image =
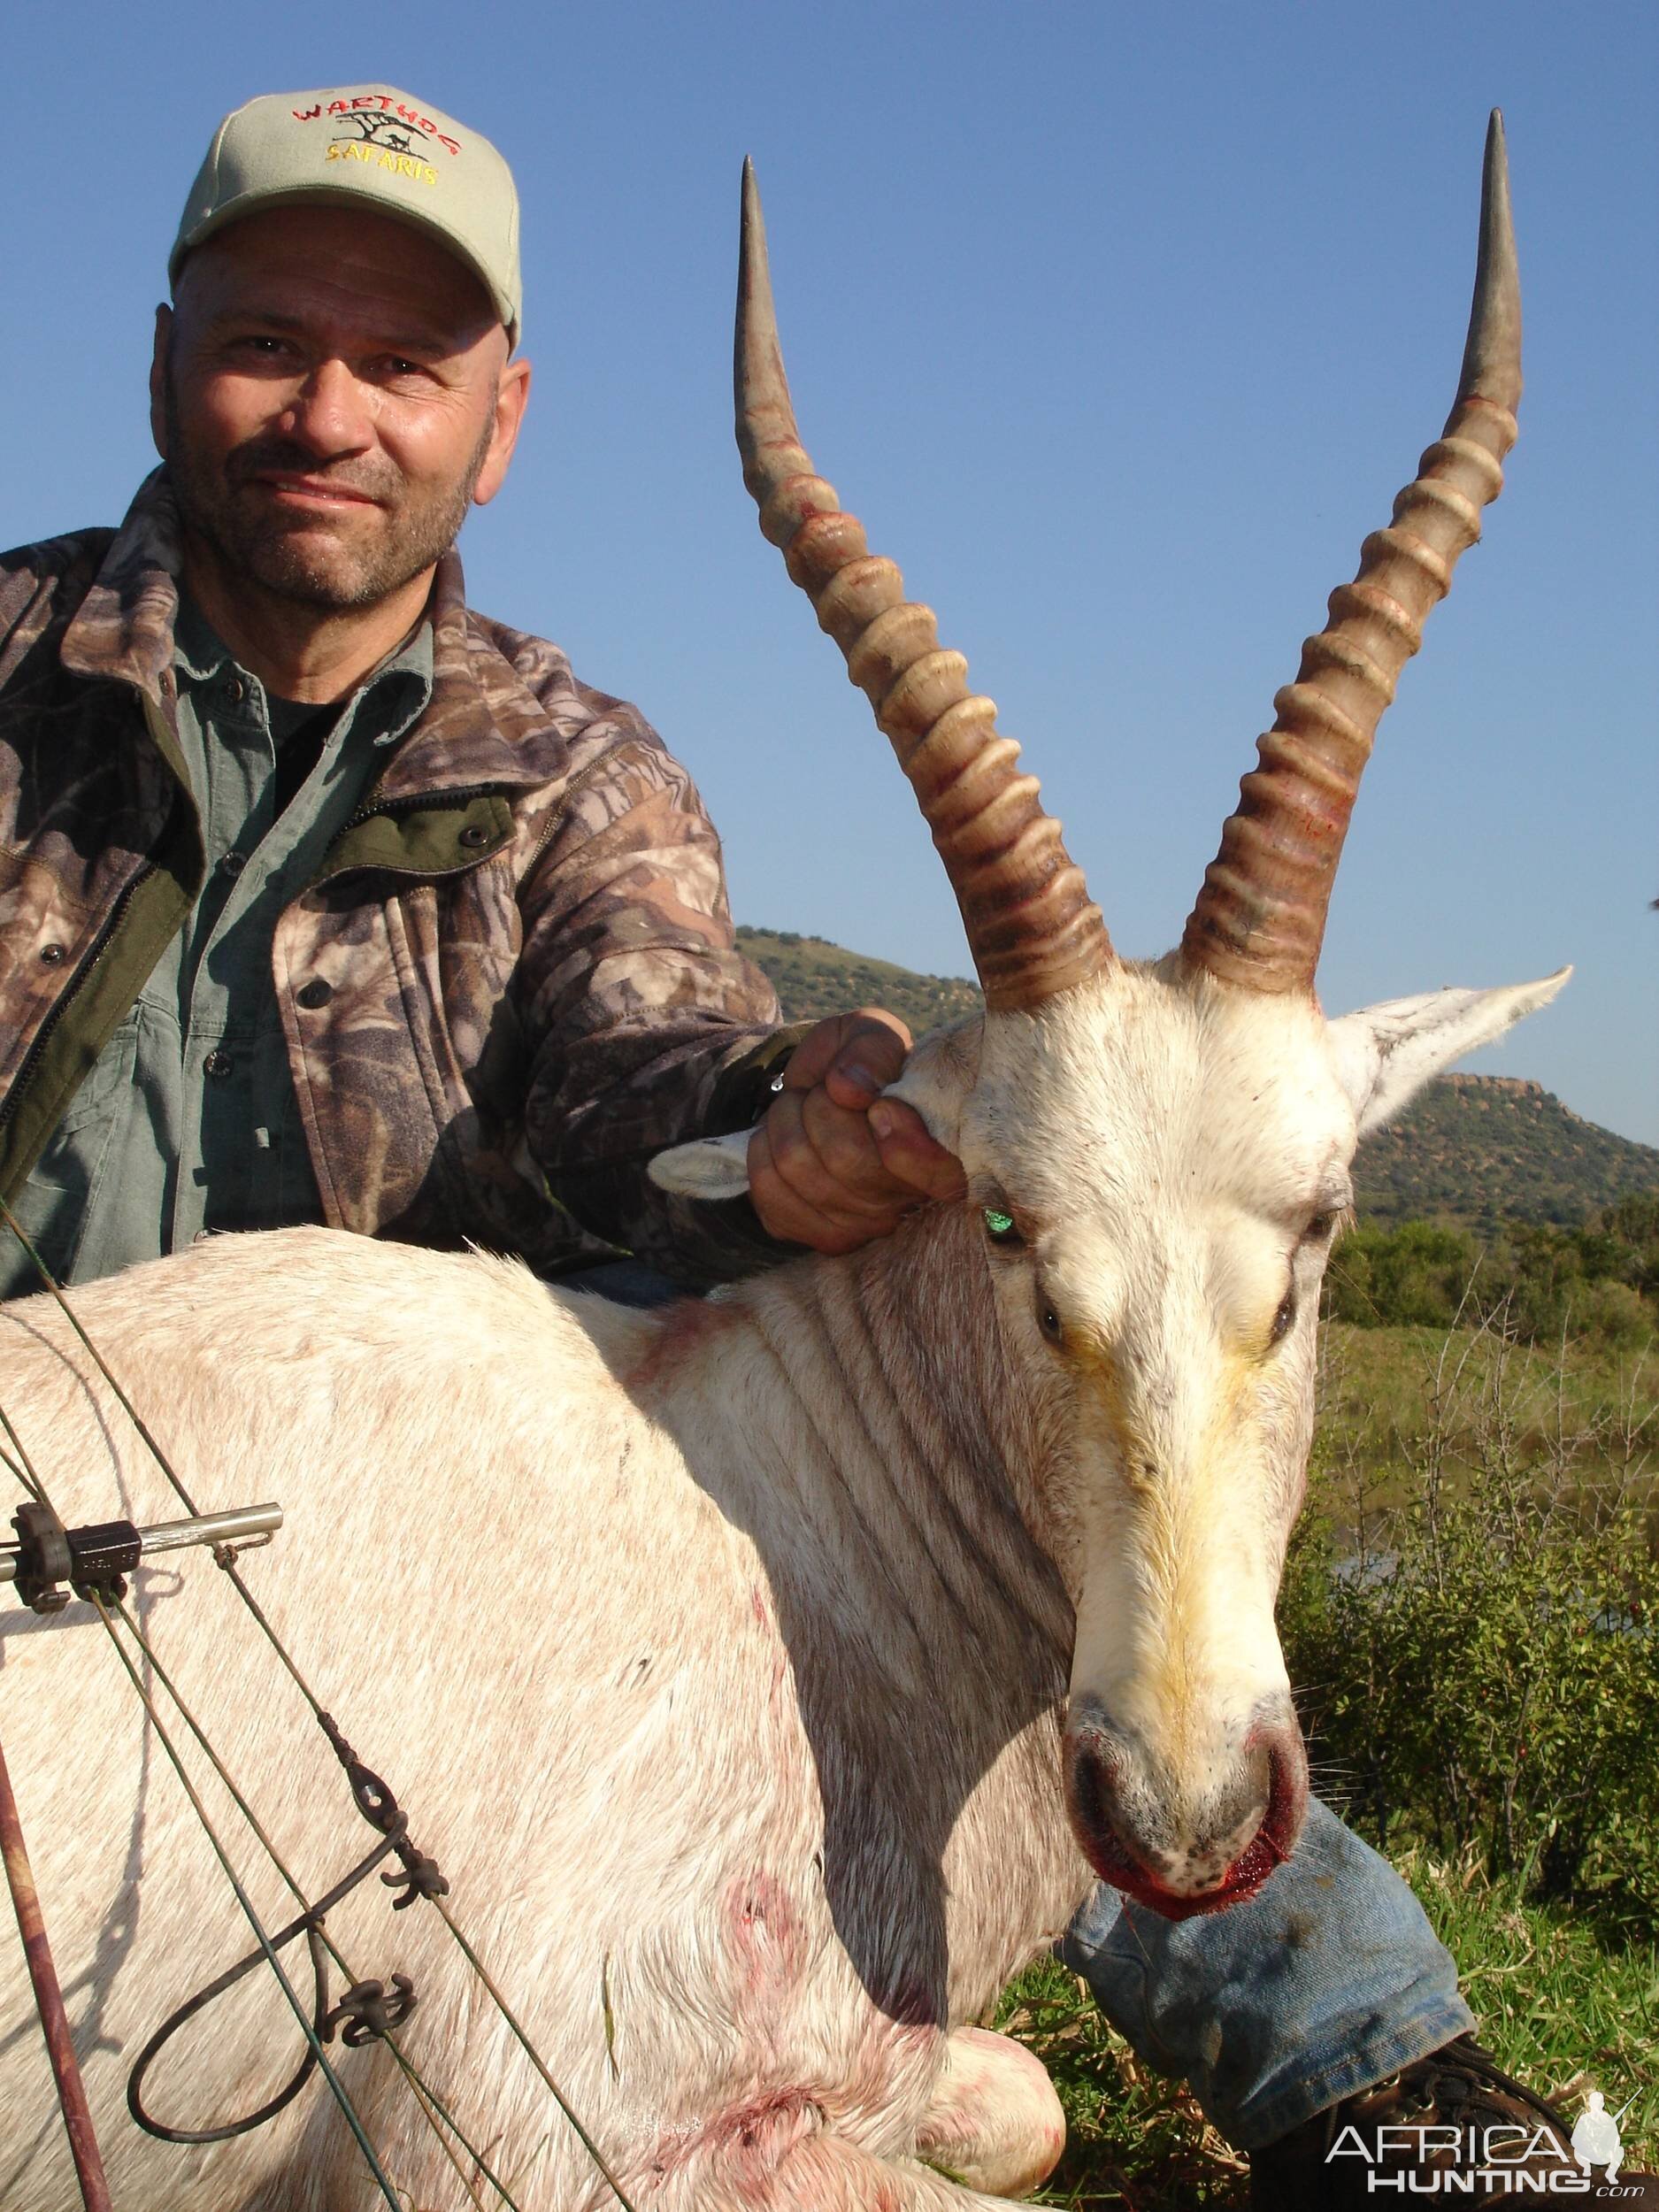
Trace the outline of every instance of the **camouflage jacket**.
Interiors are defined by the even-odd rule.
[[[686,1137],[746,1125],[764,1102],[769,1074],[801,1033],[780,1030],[772,987],[734,949],[718,841],[690,780],[634,708],[580,683],[559,649],[472,613],[453,552],[440,565],[432,603],[434,675],[431,701],[275,932],[272,968],[292,1072],[326,1220],[355,1233],[518,1251],[547,1272],[620,1247],[691,1280],[716,1280],[779,1256],[744,1201],[718,1208],[666,1199],[644,1177],[649,1153]],[[88,531],[0,556],[0,1193],[13,1194],[196,896],[204,866],[198,821],[178,747],[173,669],[177,522],[163,471],[148,480],[119,531]]]

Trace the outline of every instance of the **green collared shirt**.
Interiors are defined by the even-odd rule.
[[[88,1280],[176,1249],[214,1230],[269,1228],[324,1218],[301,1124],[271,970],[277,918],[318,872],[326,852],[373,785],[384,755],[424,712],[433,691],[433,633],[426,623],[342,704],[292,798],[278,811],[278,790],[307,764],[282,758],[284,745],[316,751],[318,710],[270,698],[187,601],[181,603],[173,641],[180,741],[202,826],[206,866],[202,895],[86,1079],[19,1194],[14,1210],[60,1282]],[[0,1263],[0,1294],[21,1295],[40,1286],[26,1256]]]

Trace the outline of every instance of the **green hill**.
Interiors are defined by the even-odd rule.
[[[966,980],[922,975],[889,962],[854,953],[816,937],[739,926],[737,934],[742,951],[767,974],[778,994],[786,1021],[810,1019],[869,1004],[881,1006],[903,1019],[916,1037],[978,1012],[982,1002],[977,985]]]
[[[1629,1141],[1581,1118],[1536,1081],[1508,1077],[1453,1073],[1434,1080],[1396,1122],[1365,1141],[1356,1164],[1361,1211],[1382,1222],[1434,1217],[1490,1233],[1507,1221],[1571,1226],[1625,1195],[1659,1192],[1659,1150]]]
[[[1437,1079],[1394,1125],[1365,1141],[1356,1162],[1361,1214],[1387,1223],[1411,1218],[1438,1219],[1490,1234],[1504,1223],[1576,1225],[1626,1194],[1659,1192],[1659,1150],[1628,1141],[1582,1119],[1537,1083],[1515,1078],[1454,1074]],[[739,926],[741,947],[771,978],[788,1020],[812,1018],[870,1002],[896,1012],[917,1035],[977,1011],[980,1002],[978,987],[964,979],[921,975],[893,963],[854,953],[814,936]]]

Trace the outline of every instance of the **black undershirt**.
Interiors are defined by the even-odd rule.
[[[288,701],[267,694],[267,710],[275,757],[273,787],[273,818],[279,818],[305,783],[318,762],[342,711],[341,702],[323,703]]]

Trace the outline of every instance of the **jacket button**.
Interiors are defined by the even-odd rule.
[[[50,942],[40,949],[39,958],[44,964],[50,965],[62,964],[66,956],[65,948],[60,943]]]
[[[219,1078],[228,1074],[231,1071],[234,1064],[230,1054],[221,1049],[216,1048],[207,1054],[203,1064],[204,1072],[211,1077]]]
[[[458,841],[462,846],[474,849],[483,846],[490,841],[492,832],[482,825],[470,825],[461,830]]]
[[[247,864],[247,856],[239,851],[230,850],[223,856],[219,864],[221,873],[233,879],[240,876]]]
[[[296,995],[296,1002],[301,1008],[310,1010],[319,1009],[327,1004],[334,995],[334,987],[322,979],[314,979],[300,987]]]

